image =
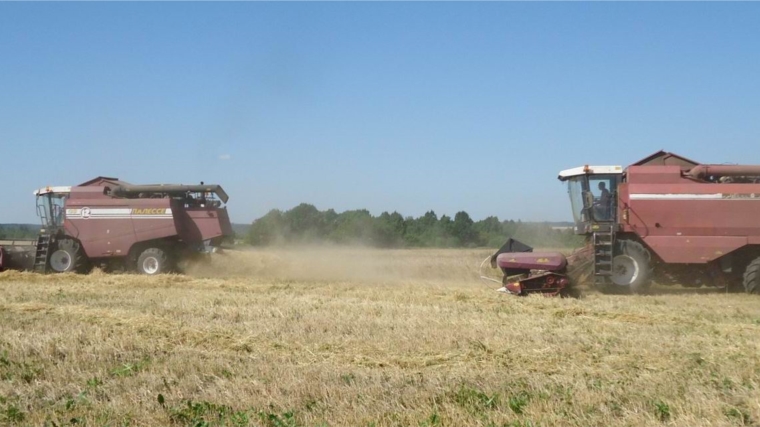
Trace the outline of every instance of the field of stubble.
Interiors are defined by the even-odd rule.
[[[582,299],[517,298],[495,292],[496,284],[487,285],[477,279],[477,267],[488,250],[416,250],[322,249],[229,252],[206,265],[196,266],[185,276],[169,275],[149,278],[133,275],[40,275],[12,272],[0,273],[0,425],[175,426],[618,426],[702,426],[757,425],[760,421],[760,298],[719,293],[667,292],[649,296],[608,296],[587,292]]]

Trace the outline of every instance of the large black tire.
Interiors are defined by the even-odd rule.
[[[760,257],[749,263],[749,264],[745,270],[743,277],[743,285],[746,292],[752,294],[760,294]]]
[[[165,273],[169,271],[170,269],[168,256],[164,250],[159,248],[148,248],[141,253],[137,261],[137,270],[140,274],[153,275]]]
[[[50,255],[49,266],[51,271],[57,273],[76,272],[83,273],[87,271],[89,265],[87,257],[83,252],[79,243],[72,239],[65,238],[59,239],[53,247],[53,250]]]
[[[627,292],[636,294],[645,292],[651,284],[652,271],[651,264],[651,256],[648,250],[640,243],[632,240],[618,240],[613,261],[612,270],[613,274],[611,278],[613,288],[617,291]]]

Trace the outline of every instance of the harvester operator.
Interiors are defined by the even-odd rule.
[[[606,187],[605,182],[599,182],[598,187],[600,191],[600,195],[598,201],[597,211],[600,219],[609,219],[610,212],[611,208],[611,196],[610,192]]]

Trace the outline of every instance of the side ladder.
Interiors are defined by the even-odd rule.
[[[33,269],[34,272],[41,273],[47,273],[48,269],[50,254],[50,246],[52,242],[52,235],[45,233],[38,234],[35,259]]]
[[[611,226],[600,226],[600,229],[594,232],[593,236],[594,256],[594,284],[603,286],[611,283],[614,240],[614,234]]]

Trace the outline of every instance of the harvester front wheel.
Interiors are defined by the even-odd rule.
[[[49,265],[52,271],[59,273],[72,272],[85,272],[87,264],[86,256],[82,252],[79,243],[71,239],[61,239],[56,242],[55,250],[50,254]]]
[[[164,273],[169,270],[168,261],[168,257],[165,251],[159,248],[148,248],[141,253],[137,261],[137,269],[140,274],[153,275]]]
[[[760,294],[760,257],[752,261],[747,267],[744,273],[743,278],[743,284],[746,292],[752,294]]]
[[[618,243],[618,249],[612,263],[612,273],[611,280],[616,287],[621,288],[625,288],[632,293],[640,293],[645,291],[651,283],[651,257],[646,248],[638,242],[631,240],[620,240]]]

